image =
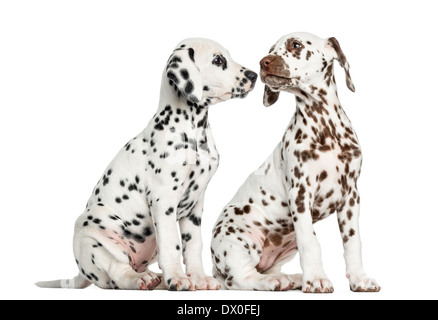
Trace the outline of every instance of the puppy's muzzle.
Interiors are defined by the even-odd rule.
[[[262,82],[266,83],[266,81],[269,81],[268,77],[271,78],[290,79],[290,72],[286,63],[284,59],[277,55],[269,55],[265,57],[260,61],[261,72],[260,70]]]

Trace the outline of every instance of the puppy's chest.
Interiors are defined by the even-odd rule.
[[[330,201],[322,201],[321,198],[316,202],[322,204],[337,200],[342,200],[352,189],[360,174],[362,159],[362,153],[356,135],[350,126],[346,126],[342,123],[336,125],[332,123],[325,126],[321,125],[291,125],[285,135],[282,144],[282,157],[287,157],[288,169],[290,172],[291,180],[296,183],[305,183],[306,188],[312,191],[315,196],[319,196]]]

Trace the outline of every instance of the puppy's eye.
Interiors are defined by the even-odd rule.
[[[302,48],[302,44],[298,42],[294,42],[293,44],[293,48],[296,49]]]
[[[214,65],[218,66],[222,66],[224,64],[224,60],[223,59],[221,56],[216,56],[212,62]]]

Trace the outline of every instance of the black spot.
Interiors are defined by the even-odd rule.
[[[208,86],[204,86],[203,89],[205,91],[209,91],[209,87]]]
[[[118,197],[115,199],[116,203],[121,203],[122,202],[121,198]]]
[[[176,247],[176,250],[180,251],[178,250],[180,250],[180,246],[178,244]]]
[[[197,226],[200,226],[201,224],[201,218],[197,217],[196,217],[193,215],[192,214],[189,218],[190,222],[191,220],[193,224]]]
[[[102,221],[101,220],[96,218],[96,219],[93,220],[94,223],[98,224]]]
[[[138,189],[137,185],[134,184],[130,184],[128,188],[129,191],[135,191],[133,190],[138,191]]]
[[[180,72],[180,73],[184,80],[188,80],[189,78],[189,73],[186,69],[182,69]]]
[[[188,94],[192,93],[194,88],[192,81],[188,81],[185,87],[185,93]]]
[[[194,62],[195,62],[194,56],[195,52],[193,48],[189,48],[188,51],[190,59]]]
[[[174,212],[174,208],[172,207],[171,207],[166,211],[166,215],[170,215]]]
[[[191,240],[192,238],[191,234],[189,233],[185,233],[184,235],[184,232],[181,236],[182,240],[187,242]]]
[[[152,230],[150,226],[145,226],[147,227],[144,227],[143,231],[143,235],[147,237],[152,235],[153,234]]]
[[[95,195],[97,195],[101,192],[100,191],[98,187],[95,191]]]
[[[175,74],[171,71],[168,71],[167,76],[170,80],[172,80],[174,84],[178,85],[179,84],[179,80]]]

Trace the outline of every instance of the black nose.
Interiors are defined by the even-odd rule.
[[[252,71],[247,70],[244,74],[248,79],[254,83],[256,82],[258,76],[257,73],[256,73]]]

